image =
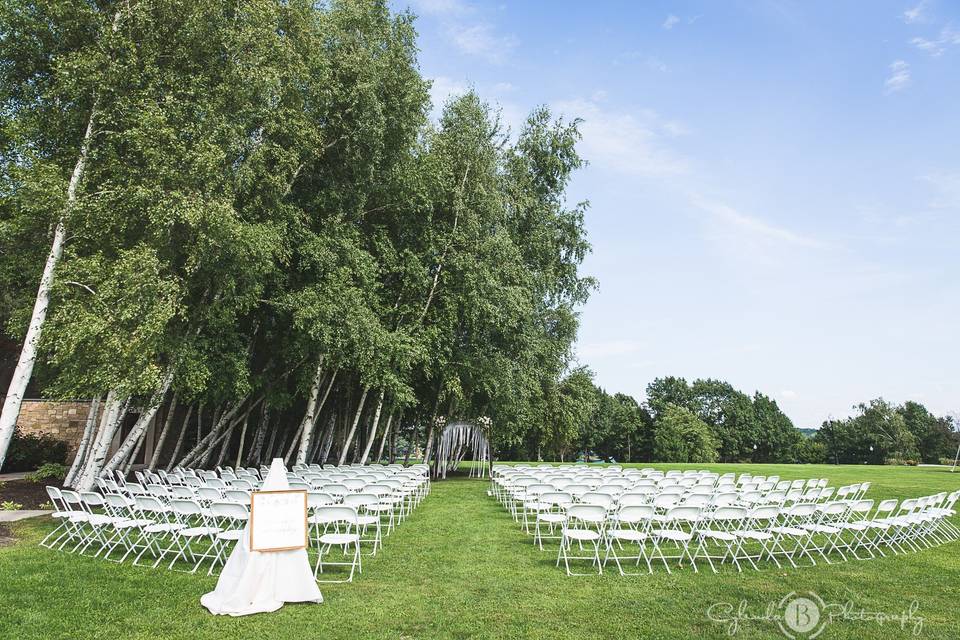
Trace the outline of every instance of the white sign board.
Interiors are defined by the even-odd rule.
[[[307,492],[300,490],[277,491],[255,492],[251,494],[251,501],[249,526],[251,550],[262,552],[306,549],[308,541],[307,512]]]

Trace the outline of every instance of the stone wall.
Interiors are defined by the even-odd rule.
[[[18,425],[24,433],[37,434],[45,434],[68,443],[68,463],[72,460],[78,449],[83,433],[90,407],[90,401],[60,401],[29,399],[24,399],[18,421]]]

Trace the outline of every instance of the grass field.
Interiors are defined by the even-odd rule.
[[[48,519],[22,522],[12,527],[18,543],[0,549],[0,640],[169,638],[214,639],[509,638],[727,638],[730,628],[707,618],[707,608],[715,602],[746,603],[752,615],[761,615],[768,602],[778,602],[787,593],[813,591],[828,603],[852,602],[856,609],[895,615],[917,602],[915,617],[924,618],[919,635],[893,621],[836,620],[818,637],[827,639],[960,638],[957,596],[960,591],[960,542],[913,554],[789,570],[771,566],[738,574],[728,566],[717,575],[686,570],[627,578],[611,575],[570,578],[554,567],[556,548],[540,553],[496,501],[486,496],[487,482],[459,478],[435,482],[431,494],[386,542],[382,553],[365,563],[363,575],[353,584],[323,585],[324,605],[290,605],[275,613],[236,619],[210,616],[199,604],[200,595],[212,589],[216,579],[112,563],[45,550],[35,543],[53,526]],[[833,486],[868,480],[874,482],[867,498],[912,497],[960,487],[960,476],[939,468],[922,468],[750,465],[706,465],[712,469],[799,478],[828,477]],[[783,637],[774,622],[745,620],[734,637],[755,639]]]

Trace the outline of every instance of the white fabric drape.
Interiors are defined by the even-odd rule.
[[[306,549],[275,552],[256,552],[250,550],[248,529],[234,548],[224,567],[214,591],[202,596],[201,602],[212,614],[238,616],[275,611],[288,602],[306,602],[321,603],[323,599],[310,567]],[[285,490],[289,488],[284,463],[280,458],[273,460],[270,470],[261,490]]]

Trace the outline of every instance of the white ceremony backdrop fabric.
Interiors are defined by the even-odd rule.
[[[249,523],[243,537],[235,546],[222,571],[215,590],[202,596],[201,602],[212,614],[238,616],[275,611],[288,602],[306,602],[321,603],[323,599],[312,572],[305,549],[274,552],[252,552],[249,547]],[[261,491],[285,490],[289,488],[285,467],[281,459],[274,459]]]

